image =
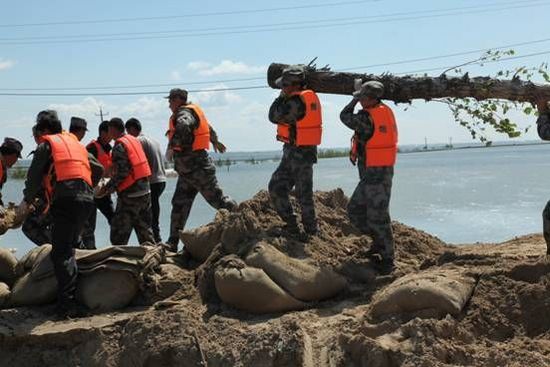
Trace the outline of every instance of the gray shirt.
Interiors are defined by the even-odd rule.
[[[152,138],[144,135],[140,134],[137,138],[142,145],[143,149],[148,161],[151,171],[151,175],[149,179],[150,184],[160,183],[166,181],[166,177],[164,163],[164,156],[159,142]]]

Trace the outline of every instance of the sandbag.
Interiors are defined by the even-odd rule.
[[[194,259],[202,262],[206,260],[220,240],[222,232],[222,227],[218,224],[214,222],[214,223],[196,228],[192,230],[184,231],[180,231],[180,239],[184,245],[185,248]]]
[[[371,308],[372,315],[376,317],[384,315],[425,310],[433,310],[439,318],[449,314],[455,316],[459,314],[470,297],[475,285],[475,278],[466,275],[458,269],[438,269],[424,271],[419,273],[406,275],[394,282],[374,296]]]
[[[0,309],[4,308],[3,307],[8,305],[9,300],[11,293],[11,292],[7,284],[2,282],[0,282]]]
[[[16,272],[17,260],[13,253],[7,249],[0,248],[0,281],[9,284],[13,284],[16,278]]]
[[[302,309],[306,306],[304,303],[294,298],[271,280],[263,270],[246,266],[244,263],[236,258],[222,259],[222,264],[215,270],[215,287],[218,294],[222,301],[238,309],[257,314],[279,312]]]
[[[46,304],[55,301],[57,292],[57,281],[54,275],[40,279],[33,278],[29,272],[16,281],[12,289],[10,300],[10,306],[25,306]]]
[[[35,247],[31,250],[19,260],[16,269],[18,276],[22,276],[25,273],[30,270],[37,261],[37,258],[40,258],[42,252],[47,252],[48,254],[51,250],[51,244],[43,244],[45,245]]]
[[[114,270],[107,268],[103,268],[88,274],[84,274],[79,277],[76,294],[77,300],[92,310],[97,311],[109,311],[123,308],[130,304],[138,292],[139,287],[137,279],[131,272]]]
[[[346,287],[346,282],[345,278],[326,267],[323,268],[311,265],[302,260],[292,258],[281,252],[268,243],[262,242],[252,248],[245,261],[248,265],[261,269],[280,286],[294,297],[302,301],[317,301],[329,298],[334,296]]]

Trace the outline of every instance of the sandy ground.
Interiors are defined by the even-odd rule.
[[[239,311],[222,303],[211,288],[201,293],[196,285],[202,281],[203,288],[212,286],[204,276],[215,264],[208,260],[202,265],[190,260],[179,261],[183,266],[162,265],[163,280],[158,294],[144,296],[132,307],[123,311],[70,320],[54,321],[53,306],[0,310],[0,366],[316,366],[550,366],[550,261],[545,257],[546,248],[542,236],[537,234],[520,237],[500,244],[478,244],[450,246],[430,235],[399,223],[393,224],[396,242],[397,270],[390,276],[376,276],[364,255],[370,244],[370,239],[357,233],[345,217],[346,198],[340,190],[316,194],[316,205],[322,232],[306,244],[288,239],[280,228],[282,224],[270,207],[266,193],[262,192],[240,206],[240,213],[233,214],[249,224],[243,245],[267,238],[280,250],[294,257],[308,259],[320,265],[329,265],[348,279],[349,287],[332,300],[311,304],[307,310],[258,316]],[[371,301],[372,297],[400,277],[428,269],[438,269],[443,272],[461,270],[475,278],[476,286],[460,315],[439,317],[423,312],[394,314],[374,318]],[[219,218],[219,223],[234,220]]]

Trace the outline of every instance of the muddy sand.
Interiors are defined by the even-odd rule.
[[[218,245],[204,263],[187,257],[173,256],[170,264],[161,265],[162,278],[157,294],[143,294],[131,307],[117,312],[103,313],[72,320],[55,321],[53,305],[0,310],[0,366],[393,366],[550,366],[550,263],[546,256],[545,240],[538,234],[519,237],[503,243],[450,246],[433,236],[394,221],[397,270],[391,276],[378,276],[364,254],[370,245],[369,237],[360,235],[350,224],[345,215],[346,198],[340,190],[316,193],[315,200],[321,231],[307,243],[289,239],[263,191],[241,205],[237,214],[220,212],[210,226],[220,233],[222,245]],[[320,302],[307,302],[304,309],[281,313],[255,314],[238,310],[221,301],[214,285],[214,272],[221,258],[228,253],[240,255],[260,240],[293,258],[304,259],[317,266],[329,267],[345,278],[348,286],[334,297]],[[432,297],[439,292],[444,293],[443,297]]]

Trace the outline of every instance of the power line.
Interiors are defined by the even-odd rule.
[[[0,96],[93,96],[120,96],[143,95],[152,95],[167,94],[167,91],[148,91],[144,92],[121,92],[89,93],[17,93],[1,92]],[[241,90],[266,89],[270,87],[266,86],[246,86],[244,87],[239,87],[217,88],[198,90],[188,90],[188,92],[193,93],[200,93],[217,92]]]
[[[246,30],[224,31],[217,31],[198,33],[192,33],[194,30],[168,31],[162,33],[173,32],[178,32],[178,34],[155,35],[131,37],[111,37],[98,35],[92,37],[105,37],[103,38],[69,38],[72,36],[61,36],[39,40],[15,41],[1,41],[0,45],[21,45],[44,44],[52,44],[81,43],[142,40],[157,39],[171,39],[195,37],[213,36],[220,35],[225,36],[229,35],[259,33],[295,30],[307,29],[330,28],[346,26],[393,22],[445,17],[459,15],[490,13],[498,11],[527,8],[550,5],[548,1],[537,0],[537,3],[532,3],[521,5],[503,7],[488,9],[479,9],[486,6],[477,7],[475,11],[469,10],[456,11],[442,10],[438,11],[448,11],[445,13],[428,15],[380,19],[381,16],[342,18],[334,20],[305,21],[295,22],[289,22],[284,24],[301,24],[296,26],[281,27],[276,24],[245,26]],[[304,23],[315,23],[316,24],[304,25]],[[249,29],[254,27],[262,27],[264,28]],[[370,18],[376,18],[371,20],[364,20]],[[429,11],[423,11],[422,13],[431,12]],[[222,29],[231,29],[226,27]]]
[[[57,25],[95,24],[102,23],[118,23],[123,22],[146,21],[156,20],[175,19],[199,17],[220,16],[226,15],[249,14],[256,13],[275,12],[292,10],[318,8],[343,6],[348,5],[354,5],[366,3],[378,2],[382,0],[359,0],[355,1],[348,1],[328,3],[317,4],[286,7],[278,7],[229,11],[198,13],[164,16],[148,17],[118,18],[91,20],[63,21],[55,22],[34,23],[12,24],[0,24],[0,27],[4,28],[48,26]]]
[[[117,89],[149,88],[150,87],[170,87],[178,84],[193,85],[198,85],[215,84],[235,82],[250,81],[265,80],[265,77],[252,77],[250,78],[243,78],[229,79],[206,81],[181,82],[175,81],[170,83],[152,84],[125,85],[119,86],[106,86],[84,87],[69,87],[65,88],[61,87],[51,88],[0,88],[0,91],[36,91],[75,90],[94,90]]]
[[[544,0],[522,0],[524,1],[503,2],[493,3],[473,6],[448,8],[406,12],[351,17],[337,18],[329,18],[314,20],[304,20],[288,22],[265,24],[215,27],[184,29],[178,30],[114,33],[89,34],[50,36],[40,36],[24,37],[0,38],[0,41],[16,41],[49,40],[65,40],[87,38],[97,38],[127,36],[152,35],[156,34],[193,33],[245,29],[254,30],[251,28],[259,28],[280,27],[304,24],[310,24],[356,20],[375,19],[390,17],[408,16],[417,14],[436,13],[461,10],[476,9],[512,4],[516,6],[523,3],[531,6]]]
[[[489,63],[496,63],[500,62],[505,61],[520,59],[536,56],[547,55],[545,54],[550,54],[550,50],[544,51],[524,55],[505,57],[495,60],[489,60],[473,62],[468,65],[481,65]],[[441,70],[454,69],[456,66],[449,66],[445,67],[441,67],[422,69],[409,71],[405,72],[396,73],[393,75],[400,75],[413,74],[422,72],[435,71]]]
[[[386,66],[412,63],[453,57],[474,54],[491,50],[497,50],[540,43],[549,42],[550,38],[545,38],[536,40],[516,43],[481,49],[453,53],[422,58],[408,59],[397,61],[338,69],[334,71],[346,71]],[[157,87],[170,87],[180,83],[172,81],[171,83],[149,84],[124,85],[112,86],[76,87],[37,88],[0,88],[0,91],[55,91],[86,90],[126,89]],[[182,83],[187,86],[192,85],[200,85],[250,81],[265,80],[265,77],[251,77],[247,78],[240,78],[205,81],[194,81]],[[437,70],[444,68],[434,68],[422,70],[430,71]],[[524,55],[518,57],[529,56]]]

